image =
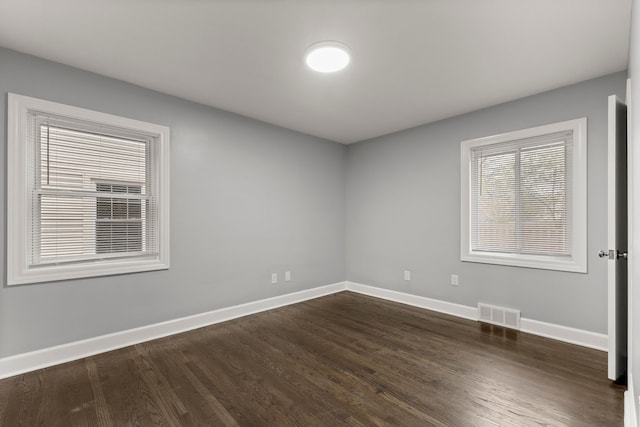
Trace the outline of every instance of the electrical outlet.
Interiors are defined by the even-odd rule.
[[[278,282],[278,277],[277,273],[272,273],[271,278],[271,283],[273,284],[277,284]]]
[[[285,274],[285,282],[290,282],[291,280],[291,273],[290,271],[286,271]]]
[[[453,274],[452,273],[450,282],[451,286],[459,286],[459,277],[457,274]]]
[[[406,281],[410,281],[411,279],[411,271],[409,270],[405,270],[404,273],[404,280]]]

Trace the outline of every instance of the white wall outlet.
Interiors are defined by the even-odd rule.
[[[290,271],[286,271],[285,274],[285,282],[290,282],[291,280],[291,273]]]
[[[273,284],[277,284],[278,282],[278,277],[277,273],[272,273],[271,278],[271,283]]]
[[[459,276],[456,274],[452,274],[451,277],[450,282],[451,286],[459,286]]]
[[[411,279],[411,271],[409,270],[404,270],[404,280],[406,281],[410,281]]]

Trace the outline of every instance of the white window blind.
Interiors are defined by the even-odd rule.
[[[38,154],[33,157],[33,189],[34,207],[32,211],[33,239],[30,254],[32,264],[80,262],[108,257],[127,257],[153,255],[157,254],[157,237],[155,199],[146,189],[152,188],[149,157],[149,140],[114,130],[94,129],[92,125],[32,112],[29,118],[29,128],[34,130],[30,144]]]
[[[472,250],[552,256],[571,256],[572,241],[571,230],[571,181],[573,136],[571,132],[566,131],[531,138],[481,146],[472,149],[472,201],[471,242]]]
[[[461,213],[460,248],[462,261],[587,273],[587,175],[586,118],[572,120],[463,141],[461,145]]]
[[[8,275],[10,284],[28,283],[168,268],[168,128],[156,125],[32,98],[9,94],[9,159],[8,260]]]

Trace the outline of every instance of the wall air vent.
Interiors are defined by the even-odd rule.
[[[511,309],[479,303],[478,306],[478,321],[484,322],[498,325],[514,329],[520,329],[520,311],[518,310]]]

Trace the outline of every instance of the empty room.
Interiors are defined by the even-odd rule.
[[[0,222],[0,426],[638,426],[640,383],[640,290],[640,263],[634,260],[640,239],[640,95],[640,5],[638,0],[110,0],[0,0]]]

